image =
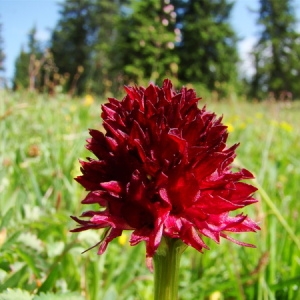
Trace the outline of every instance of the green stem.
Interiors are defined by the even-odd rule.
[[[157,251],[154,256],[154,300],[178,300],[178,287],[179,271],[180,261],[181,255],[187,246],[179,239],[163,238],[159,247]]]

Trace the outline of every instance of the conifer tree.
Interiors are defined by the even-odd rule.
[[[4,45],[3,47],[4,42],[2,36],[2,25],[0,22],[0,72],[5,70],[4,63],[5,58],[4,49]]]
[[[86,71],[88,67],[89,48],[88,23],[90,19],[91,9],[91,1],[87,0],[78,1],[74,0],[68,0],[60,4],[61,6],[60,14],[61,16],[52,34],[51,43],[51,51],[53,54],[55,62],[61,75],[67,78],[66,91],[72,90],[72,93],[76,88],[80,93],[84,88],[84,82],[86,78]]]
[[[174,6],[167,1],[157,0],[150,0],[148,1],[132,1],[130,10],[123,18],[120,23],[120,39],[118,45],[118,50],[119,54],[116,54],[120,61],[119,70],[122,70],[125,83],[132,82],[144,84],[150,81],[155,82],[160,82],[165,77],[173,78],[177,77],[178,61],[174,51],[175,45],[175,40],[176,36],[174,31],[175,27],[175,19],[176,15],[174,10]]]
[[[117,17],[120,12],[120,8],[124,0],[84,0],[80,1],[72,0],[67,0],[61,4],[60,19],[52,35],[51,44],[51,52],[53,53],[55,62],[62,76],[67,75],[66,90],[72,93],[75,88],[79,94],[85,90],[94,91],[98,93],[103,93],[105,89],[105,85],[112,81],[108,75],[114,59],[110,55],[113,44],[117,35],[116,28]]]
[[[297,21],[295,16],[295,12],[292,0],[260,0],[260,5],[259,16],[257,22],[261,29],[259,39],[254,49],[253,54],[256,70],[252,80],[252,96],[260,98],[269,97],[277,99],[289,99],[293,97],[300,97],[300,87],[299,83],[300,71],[300,34],[296,32]]]
[[[0,87],[5,86],[6,82],[5,84],[4,72],[5,70],[4,63],[5,59],[4,46],[3,47],[4,42],[2,36],[2,25],[0,22]]]
[[[237,78],[237,67],[238,57],[236,45],[237,39],[235,32],[229,23],[230,14],[234,3],[224,0],[172,0],[171,2],[175,5],[177,14],[177,27],[181,32],[181,39],[178,45],[177,50],[180,59],[179,72],[179,77],[182,81],[189,82],[199,82],[203,84],[210,90],[217,90],[222,91],[231,84],[236,84]]]
[[[40,72],[41,67],[43,63],[43,52],[40,46],[40,44],[36,37],[37,29],[35,26],[28,32],[28,41],[26,49],[22,47],[18,56],[15,63],[15,72],[13,82],[13,88],[16,89],[23,88],[23,89],[27,88],[32,91],[36,89],[40,88],[41,83]]]
[[[29,86],[28,65],[29,66],[30,57],[29,53],[25,51],[23,47],[22,47],[18,56],[15,62],[15,69],[13,81],[13,89],[16,90],[23,89],[27,89]]]
[[[28,35],[29,63],[28,69],[29,83],[29,90],[33,92],[36,88],[40,88],[41,84],[41,78],[40,74],[41,68],[44,62],[43,53],[41,49],[40,44],[37,39],[36,36],[37,32],[37,28],[34,26],[30,31]]]
[[[119,50],[117,44],[116,45],[119,35],[117,25],[119,21],[124,4],[126,4],[127,0],[97,0],[95,3],[97,7],[93,11],[91,22],[91,27],[95,28],[94,39],[90,55],[90,67],[88,72],[87,90],[92,91],[105,96],[105,97],[110,96],[111,92],[115,93],[122,83],[118,75],[119,73],[116,67],[118,58]]]

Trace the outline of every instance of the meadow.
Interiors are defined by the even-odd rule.
[[[99,241],[101,233],[94,231],[78,233],[69,233],[76,225],[69,215],[78,216],[85,209],[80,202],[87,193],[73,178],[80,174],[78,160],[91,155],[85,148],[85,141],[88,136],[88,128],[101,129],[100,109],[101,99],[94,99],[90,96],[73,99],[65,95],[50,96],[25,93],[0,92],[0,300],[16,299],[21,300],[65,299],[70,300],[152,300],[153,278],[145,263],[145,249],[143,244],[130,248],[126,234],[113,241],[104,255],[98,257],[96,249],[80,254]],[[243,210],[260,223],[261,232],[238,235],[239,240],[255,244],[257,248],[244,248],[224,240],[219,244],[205,240],[212,249],[201,254],[191,248],[184,252],[181,263],[179,300],[220,300],[225,299],[252,300],[265,300],[270,299],[295,300],[300,299],[300,194],[300,102],[284,103],[267,102],[257,103],[242,101],[234,96],[230,99],[218,102],[207,99],[201,100],[200,105],[206,105],[208,110],[224,116],[223,120],[230,132],[228,145],[240,142],[236,164],[245,167],[255,174],[256,178],[252,183],[260,189],[255,196],[261,201]]]

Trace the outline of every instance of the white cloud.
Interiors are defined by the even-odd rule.
[[[241,61],[239,67],[243,77],[250,77],[254,74],[255,70],[254,68],[253,59],[251,55],[251,51],[252,51],[254,46],[258,39],[254,36],[249,36],[241,41],[240,43],[239,41],[238,48],[239,52]]]
[[[50,32],[49,30],[41,29],[38,28],[36,34],[36,38],[38,41],[45,42],[49,40],[50,38]]]

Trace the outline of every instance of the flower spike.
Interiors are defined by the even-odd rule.
[[[110,241],[121,235],[123,230],[132,230],[130,245],[135,245],[143,240],[146,244],[146,255],[149,260],[153,257],[163,238],[178,239],[201,252],[208,247],[203,239],[209,238],[219,243],[221,237],[243,246],[253,247],[251,245],[234,239],[227,234],[260,230],[258,225],[245,215],[229,216],[230,212],[240,209],[257,201],[252,195],[257,189],[241,180],[254,178],[252,174],[244,169],[233,172],[230,164],[235,160],[237,144],[227,148],[226,141],[228,136],[227,127],[222,124],[222,118],[217,118],[215,114],[198,108],[197,104],[199,100],[194,90],[183,87],[178,93],[173,89],[171,81],[166,79],[161,87],[151,84],[146,88],[125,86],[126,95],[121,101],[111,98],[102,108],[103,125],[106,131],[104,134],[96,130],[90,130],[91,137],[88,141],[87,149],[95,155],[96,159],[89,158],[81,163],[82,175],[75,179],[89,192],[82,204],[99,204],[99,211],[88,211],[80,216],[90,220],[83,220],[76,217],[72,217],[80,226],[72,231],[76,232],[91,229],[106,229],[104,236],[99,243],[99,254],[103,253]]]

